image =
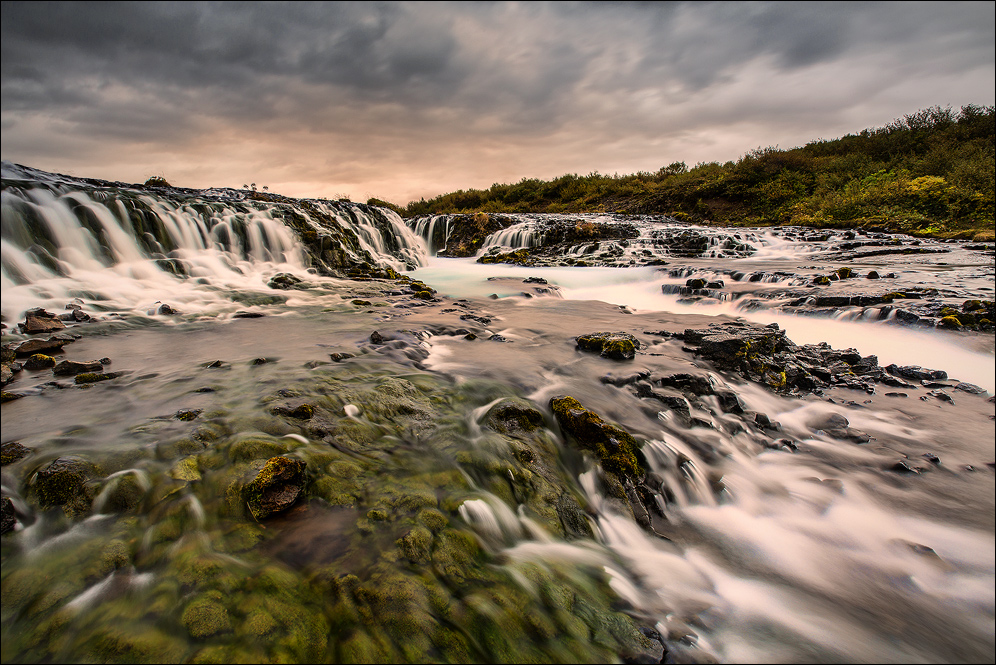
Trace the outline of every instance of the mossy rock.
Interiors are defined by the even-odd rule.
[[[29,370],[38,370],[52,368],[56,366],[56,360],[50,356],[39,353],[31,355],[24,363],[24,369]]]
[[[640,348],[640,343],[632,334],[621,332],[598,332],[575,337],[578,348],[588,351],[599,352],[602,357],[618,360],[630,360],[634,358],[636,350]]]
[[[831,282],[830,278],[824,275],[815,276],[812,282],[815,285],[823,285],[821,286],[829,285]]]
[[[642,456],[639,445],[632,435],[617,426],[605,422],[595,413],[587,409],[575,398],[568,396],[551,398],[550,406],[561,428],[576,441],[579,447],[595,454],[606,471],[619,474],[625,477],[635,478],[641,476],[643,472]]]
[[[151,626],[128,626],[108,625],[98,628],[94,634],[88,638],[84,650],[88,657],[81,659],[85,661],[98,662],[161,663],[180,663],[186,661],[187,647],[185,641]]]
[[[957,316],[951,315],[942,317],[937,325],[938,328],[949,329],[958,329],[964,326]]]
[[[64,506],[72,502],[84,492],[86,482],[98,476],[97,468],[94,463],[80,456],[73,456],[60,457],[40,468],[34,475],[30,483],[30,494],[36,498],[41,507]]]
[[[526,400],[519,398],[507,398],[490,408],[483,418],[486,425],[497,432],[511,436],[519,436],[533,432],[544,425],[543,414]]]
[[[287,453],[290,449],[289,440],[276,440],[250,435],[241,436],[229,446],[228,454],[231,461],[241,462],[273,457]]]
[[[847,267],[840,267],[836,272],[837,276],[841,279],[847,279],[855,276],[856,274],[851,268]]]
[[[220,601],[220,594],[214,593],[209,593],[190,602],[182,613],[180,620],[192,637],[200,639],[232,631],[232,623],[227,609]]]
[[[5,466],[16,462],[28,456],[33,450],[15,441],[9,441],[3,443],[0,449],[0,465]]]
[[[150,488],[149,482],[143,477],[139,477],[136,473],[126,473],[109,479],[104,482],[98,500],[102,502],[101,511],[109,511],[120,513],[134,511],[139,507]]]
[[[242,488],[242,497],[256,520],[264,519],[273,514],[286,510],[294,504],[301,493],[306,479],[305,473],[306,465],[305,461],[278,456],[269,459],[252,481]]]

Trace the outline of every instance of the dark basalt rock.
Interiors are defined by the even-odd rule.
[[[273,289],[289,290],[294,289],[307,289],[308,285],[304,281],[297,277],[288,273],[278,273],[271,278],[267,285]]]
[[[242,490],[242,496],[255,520],[260,520],[287,509],[294,505],[303,490],[306,478],[305,473],[306,465],[305,461],[278,456],[267,460],[251,482],[245,485]]]
[[[948,378],[946,372],[939,370],[935,370],[925,369],[919,366],[898,366],[894,364],[890,364],[884,369],[891,374],[906,379],[921,380],[943,380]]]
[[[602,357],[618,360],[632,360],[635,356],[635,351],[640,347],[640,343],[632,334],[621,332],[598,332],[575,337],[578,348],[588,351],[599,352]]]
[[[89,372],[102,372],[102,365],[98,360],[88,361],[81,361],[65,360],[54,365],[53,369],[53,373],[58,376],[72,376]]]
[[[12,500],[8,497],[2,497],[2,517],[0,517],[0,535],[7,534],[15,529],[17,522],[16,512],[14,508]]]
[[[15,441],[3,442],[0,448],[0,465],[6,466],[22,459],[28,455],[32,450]]]

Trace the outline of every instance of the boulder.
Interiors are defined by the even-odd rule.
[[[632,360],[635,356],[635,351],[640,348],[640,343],[632,334],[621,332],[599,332],[577,336],[576,341],[577,347],[583,350],[597,352],[603,357],[618,360]]]
[[[43,508],[54,506],[62,506],[68,504],[83,492],[85,483],[98,475],[94,464],[81,456],[72,455],[60,457],[40,468],[34,475],[30,483],[30,490]]]
[[[25,313],[25,321],[20,324],[20,329],[27,334],[37,334],[53,332],[64,329],[65,325],[56,315],[41,308],[35,308]]]
[[[260,520],[292,507],[302,492],[306,478],[305,473],[306,465],[305,461],[292,459],[284,456],[279,456],[268,459],[253,480],[243,487],[242,496],[249,508],[254,519]]]
[[[594,453],[606,471],[630,478],[640,478],[643,472],[643,463],[639,445],[632,435],[615,425],[603,421],[599,415],[587,409],[575,398],[568,396],[559,396],[551,399],[550,406],[563,431],[571,437],[581,449]]]
[[[87,361],[81,361],[65,360],[54,365],[53,369],[53,373],[59,376],[73,376],[84,373],[101,372],[103,368],[101,363],[97,360]]]

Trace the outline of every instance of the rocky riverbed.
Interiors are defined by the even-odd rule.
[[[667,265],[572,268],[436,259],[413,271],[343,255],[347,264],[309,270],[289,257],[240,258],[228,250],[172,250],[184,277],[141,274],[141,260],[107,280],[77,270],[65,254],[61,274],[4,284],[5,312],[19,302],[17,316],[4,320],[2,656],[5,661],[304,662],[502,662],[987,661],[993,656],[994,418],[991,333],[983,321],[991,272],[984,250],[948,246],[949,266],[902,264],[897,259],[842,256],[842,237],[804,263],[771,257],[790,230],[782,230],[737,256],[661,255]],[[918,303],[956,308],[957,328],[834,320],[848,331],[843,344],[812,338],[797,299],[825,297],[858,283],[863,296],[889,279],[898,293],[924,289]],[[232,215],[265,230],[273,212],[244,212],[231,202]],[[959,366],[946,353],[957,345],[970,361]],[[31,275],[28,257],[3,269]],[[738,309],[731,304],[752,299],[772,306]],[[377,244],[357,232],[354,252]]]

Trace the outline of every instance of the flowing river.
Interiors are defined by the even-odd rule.
[[[5,389],[3,484],[14,524],[3,536],[3,661],[354,661],[991,662],[996,652],[996,576],[993,393],[996,389],[992,332],[898,326],[887,310],[848,306],[823,317],[791,309],[801,286],[845,261],[769,231],[751,230],[749,256],[665,257],[668,264],[589,267],[505,265],[431,256],[426,241],[391,212],[319,201],[291,216],[284,201],[255,201],[239,192],[161,193],[63,179],[5,164],[3,202],[3,344],[60,334],[77,336],[50,356],[99,363],[105,380],[89,383],[22,364]],[[682,331],[736,320],[777,325],[796,345],[825,343],[891,364],[945,370],[949,378],[859,390],[831,385],[814,392],[779,392],[716,367],[691,349]],[[950,300],[993,300],[993,254],[938,244],[949,253],[870,257],[846,263],[859,271],[896,271],[890,289],[933,287]],[[550,402],[566,394],[639,440],[650,495],[634,501],[596,458],[573,447]],[[306,464],[307,480],[292,508],[259,518],[245,489],[266,460],[280,456]],[[356,280],[319,274],[300,230],[305,223],[322,234],[344,233],[347,263],[374,270]],[[599,331],[629,332],[640,344],[633,360],[618,360],[579,349],[575,337]],[[84,312],[61,332],[28,335],[15,327],[38,306],[57,314]],[[687,414],[661,403],[660,378],[699,376],[710,389],[682,396]],[[58,493],[45,484],[58,460],[76,465],[76,484]],[[482,249],[534,247],[537,238],[514,228]],[[721,294],[689,298],[688,279],[725,280]],[[841,439],[820,424],[841,416],[865,441]],[[517,425],[496,415],[503,404],[519,405]],[[650,526],[634,518],[642,504],[653,514]],[[411,279],[403,282],[375,272],[391,268]],[[761,428],[747,415],[758,413],[775,424]],[[794,276],[753,282],[745,274]],[[422,298],[409,281],[436,291]]]

